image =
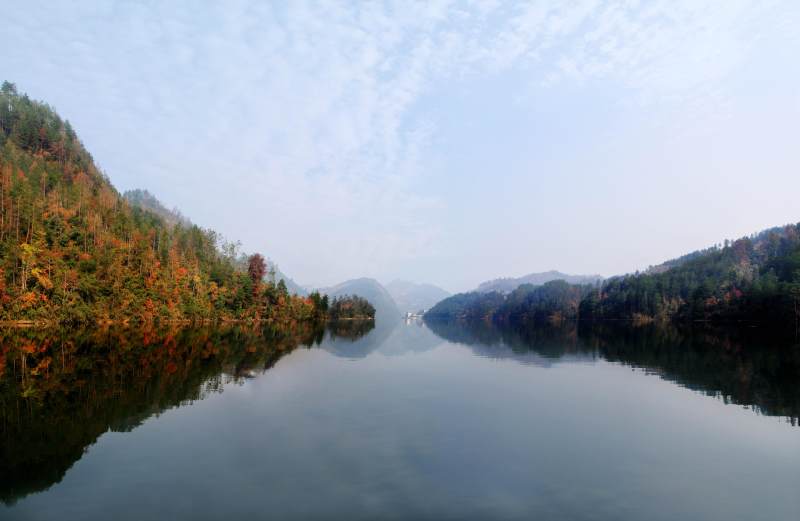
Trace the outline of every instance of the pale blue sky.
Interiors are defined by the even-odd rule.
[[[329,285],[350,277],[371,276],[386,282],[396,277],[436,283],[452,291],[468,289],[485,279],[548,270],[609,275],[632,271],[720,241],[800,218],[800,2],[761,1],[473,2],[33,2],[4,2],[0,75],[34,97],[48,102],[72,123],[99,164],[120,190],[145,187],[198,223],[242,241],[247,251],[263,251],[301,284]]]

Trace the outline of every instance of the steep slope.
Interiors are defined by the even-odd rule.
[[[376,311],[376,321],[395,321],[400,319],[401,313],[388,291],[379,282],[374,279],[368,278],[360,278],[346,281],[330,288],[320,289],[320,293],[327,294],[331,299],[350,295],[354,295],[367,299],[374,307]]]
[[[440,301],[450,296],[450,293],[434,285],[425,283],[417,283],[401,280],[394,280],[386,286],[386,289],[393,298],[401,312],[417,312],[421,310],[428,310]]]
[[[528,284],[538,286],[554,280],[563,280],[571,284],[594,284],[602,281],[603,277],[599,275],[570,275],[554,270],[540,273],[532,273],[521,277],[513,278],[500,278],[481,283],[475,291],[482,293],[498,292],[506,294],[511,292],[524,284]]]
[[[184,227],[190,227],[194,224],[176,208],[171,210],[166,207],[158,198],[146,190],[140,189],[126,191],[123,196],[129,204],[154,213],[160,217],[170,226],[180,225]],[[283,280],[289,293],[306,297],[309,293],[279,269],[278,264],[267,258],[267,274],[268,280],[276,284]],[[247,261],[247,255],[240,255],[237,260],[242,269],[246,269]]]
[[[15,86],[5,81],[0,90],[0,304],[0,320],[21,320],[74,322],[138,319],[230,319],[271,318],[282,322],[318,315],[312,301],[291,297],[275,284],[262,283],[237,264],[236,258],[218,249],[218,234],[190,224],[184,226],[177,217],[172,225],[155,211],[132,205],[121,196],[97,167],[68,122],[62,121],[51,108],[17,93]]]

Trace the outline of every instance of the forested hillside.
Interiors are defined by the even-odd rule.
[[[178,215],[173,220],[123,199],[95,164],[69,123],[61,120],[52,108],[18,93],[14,85],[5,81],[0,90],[0,305],[0,320],[28,320],[74,322],[138,319],[264,319],[287,321],[314,317],[325,312],[314,305],[321,299],[291,297],[284,283],[265,282],[266,264],[260,254],[249,257],[247,270],[235,262],[241,256],[234,245],[224,244],[216,233],[193,225]]]
[[[137,206],[150,211],[163,218],[166,223],[173,226],[178,225],[185,227],[190,227],[194,224],[177,209],[169,209],[147,190],[136,189],[126,191],[122,196],[133,206]],[[275,262],[267,258],[265,260],[267,269],[266,271],[268,280],[276,284],[282,280],[288,292],[294,294],[302,296],[308,296],[308,292],[299,285],[292,279],[283,273]],[[246,270],[249,260],[247,255],[240,254],[236,261],[241,270]],[[227,248],[238,249],[238,245],[231,245]]]
[[[525,284],[539,286],[551,281],[562,280],[572,284],[584,285],[585,284],[595,284],[600,282],[604,279],[599,275],[569,275],[552,269],[551,271],[539,273],[532,273],[521,277],[513,278],[500,278],[481,283],[475,291],[481,293],[497,292],[505,294],[509,293]]]
[[[672,318],[696,320],[749,320],[769,322],[794,322],[800,312],[800,224],[773,228],[754,235],[688,255],[647,272],[611,279],[603,285],[601,290],[592,293],[581,303],[581,315],[587,318]]]
[[[473,292],[456,294],[438,303],[425,313],[425,318],[448,319],[485,320],[493,318],[495,312],[504,302],[506,297],[502,294],[497,292],[483,293]]]
[[[441,302],[432,308],[426,316],[433,319],[477,319],[516,322],[557,318],[606,320],[743,321],[770,323],[796,324],[800,318],[800,225],[787,225],[687,255],[644,272],[609,279],[600,285],[575,285],[562,281],[553,281],[540,286],[523,285],[506,296],[499,293],[472,293],[457,295]]]

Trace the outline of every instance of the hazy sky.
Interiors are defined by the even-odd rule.
[[[469,289],[484,279],[547,270],[612,275],[638,269],[723,240],[800,219],[800,1],[685,1],[421,2],[42,2],[5,0],[2,9],[0,75],[37,99],[45,100],[69,120],[118,189],[145,188],[198,223],[241,241],[247,251],[262,251],[299,283],[325,285],[361,275],[387,281],[397,277],[436,283],[451,291]]]

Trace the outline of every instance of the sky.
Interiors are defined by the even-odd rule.
[[[50,105],[71,122],[95,160],[120,191],[143,187],[203,227],[213,228],[251,252],[262,252],[301,285],[326,286],[365,275],[386,282],[396,278],[433,283],[451,291],[465,291],[488,279],[556,269],[567,273],[613,275],[635,271],[713,244],[800,219],[800,2],[735,0],[467,2],[302,2],[225,1],[93,2],[5,0],[0,38],[0,78]]]

